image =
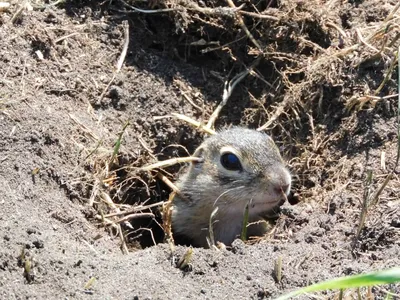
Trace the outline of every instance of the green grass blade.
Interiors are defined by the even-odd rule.
[[[130,124],[128,120],[124,125],[122,130],[119,134],[118,138],[115,144],[113,153],[111,158],[110,163],[111,165],[114,161],[114,160],[118,153],[122,142],[122,138],[125,131],[128,126]]]
[[[247,230],[249,215],[249,201],[246,205],[245,209],[244,214],[242,225],[241,238],[242,241],[246,241],[247,239]]]
[[[381,271],[364,274],[350,276],[338,278],[309,286],[300,289],[282,296],[281,296],[275,300],[284,300],[292,298],[301,294],[318,291],[332,289],[343,289],[359,287],[372,286],[380,284],[387,284],[391,283],[400,282],[400,267]]]

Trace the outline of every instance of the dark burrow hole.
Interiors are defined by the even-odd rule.
[[[142,249],[153,246],[157,244],[165,242],[165,235],[163,227],[163,206],[157,206],[141,211],[143,213],[148,213],[150,212],[154,214],[154,218],[149,217],[133,219],[129,221],[129,226],[122,225],[126,242],[129,248]],[[168,201],[171,190],[163,181],[156,179],[154,183],[147,189],[139,180],[136,185],[124,191],[122,203],[132,206],[132,209],[139,205],[149,205],[163,201],[165,203]],[[174,235],[174,244],[181,245],[190,246],[192,241],[187,237]],[[121,183],[126,174],[122,175],[122,177],[120,172]],[[148,196],[148,191],[150,191],[150,196]]]
[[[162,227],[163,222],[162,215],[162,206],[158,206],[136,212],[137,214],[146,213],[154,213],[154,218],[150,217],[136,218],[129,220],[129,226],[122,225],[126,242],[130,246],[134,248],[145,248],[153,246],[164,241],[164,231]],[[121,191],[122,195],[119,202],[127,205],[131,205],[131,209],[134,209],[140,205],[145,206],[168,200],[170,189],[165,183],[158,179],[154,181],[146,187],[143,182],[150,179],[146,178],[144,180],[145,181],[136,180],[133,185],[129,184],[125,190]],[[119,175],[121,183],[129,175],[120,170]]]
[[[123,210],[127,211],[132,210],[139,205],[146,206],[161,202],[167,203],[171,191],[170,187],[161,180],[156,177],[156,170],[151,175],[147,172],[139,172],[133,176],[122,167],[132,165],[135,159],[121,156],[119,159],[119,165],[115,166],[117,183],[113,183],[114,187],[110,192],[110,196],[116,204],[123,204],[132,206]],[[142,217],[130,219],[128,225],[121,223],[125,239],[129,248],[137,249],[141,249],[153,246],[157,244],[165,242],[165,236],[163,226],[163,215],[162,206],[156,206],[134,213],[153,213],[155,217]],[[184,157],[188,155],[170,147],[158,147],[157,154],[158,160],[163,160],[174,157]],[[193,153],[195,148],[201,143],[203,137],[196,134],[181,144],[187,144],[188,152]],[[300,198],[296,190],[299,190],[299,186],[293,180],[293,187],[291,192],[287,198],[288,205],[295,205],[300,202]],[[169,174],[164,173],[173,183],[177,178],[179,173],[183,171],[183,165],[176,165],[165,169]],[[188,246],[192,243],[188,237],[173,235],[175,244]],[[273,224],[278,214],[272,217],[269,215],[268,220]],[[104,207],[104,214],[107,214],[108,207]],[[103,208],[97,207],[98,214]]]

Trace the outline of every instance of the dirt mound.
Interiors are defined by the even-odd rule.
[[[400,218],[399,177],[396,169],[397,145],[397,50],[400,44],[400,17],[398,1],[297,1],[233,2],[229,1],[152,1],[147,4],[136,1],[80,1],[22,3],[13,0],[8,10],[0,12],[1,63],[0,122],[0,237],[3,241],[0,253],[0,294],[3,299],[44,298],[156,299],[233,297],[257,299],[272,298],[298,287],[330,278],[400,265],[399,223]],[[142,167],[170,158],[186,157],[201,143],[205,132],[172,115],[178,113],[205,125],[222,98],[225,83],[239,74],[244,74],[217,118],[215,128],[241,125],[266,131],[276,140],[294,176],[293,190],[300,203],[294,206],[286,205],[269,236],[249,245],[237,240],[229,250],[194,249],[190,268],[181,271],[174,263],[188,250],[179,245],[172,256],[170,245],[163,243],[160,203],[167,201],[170,189],[157,173],[173,181],[179,169],[178,165],[146,172]],[[372,289],[378,299],[383,298],[387,289],[400,295],[400,286]],[[282,260],[283,279],[276,280],[274,269],[277,260]],[[367,212],[365,224],[359,226],[362,210]]]

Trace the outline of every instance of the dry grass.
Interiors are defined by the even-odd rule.
[[[391,82],[397,62],[396,56],[400,38],[400,24],[399,3],[389,8],[384,18],[373,23],[363,23],[351,29],[341,27],[340,7],[335,7],[334,1],[326,1],[321,5],[320,1],[295,2],[282,0],[280,10],[266,7],[264,11],[258,11],[256,5],[244,5],[237,7],[230,1],[223,7],[212,6],[214,2],[208,2],[208,7],[200,7],[189,1],[170,2],[166,1],[160,9],[137,8],[134,1],[123,2],[124,7],[143,13],[159,13],[172,12],[175,18],[177,30],[197,31],[195,26],[204,25],[210,32],[215,31],[226,39],[215,42],[220,46],[215,48],[205,47],[203,53],[220,51],[233,62],[238,63],[243,71],[238,73],[226,87],[220,104],[208,118],[208,123],[199,122],[187,116],[172,111],[169,116],[161,116],[154,119],[171,117],[189,124],[206,134],[215,134],[214,125],[223,107],[229,107],[228,99],[237,83],[249,77],[244,85],[254,106],[248,107],[244,113],[244,122],[258,125],[258,130],[277,135],[284,146],[285,156],[291,158],[289,164],[295,175],[295,187],[303,201],[312,198],[318,201],[327,200],[328,206],[330,201],[324,198],[335,189],[338,195],[347,189],[356,190],[362,186],[362,181],[354,182],[348,177],[354,166],[348,164],[348,157],[338,150],[338,144],[357,128],[360,112],[372,110],[379,104],[397,96]],[[176,193],[180,193],[172,183],[168,168],[197,158],[187,157],[160,162],[152,160],[152,164],[146,165],[147,161],[138,158],[124,166],[117,164],[111,168],[96,156],[96,183],[92,199],[101,195],[95,189],[104,186],[112,193],[133,188],[138,184],[145,186],[161,178]],[[370,65],[375,65],[385,76],[378,76],[368,82],[354,75],[354,70]],[[125,211],[106,201],[108,210],[105,217],[100,215],[96,217],[108,225],[120,223],[117,219],[108,220]],[[164,207],[164,230],[171,239],[169,213],[173,196]],[[250,82],[256,80],[264,85],[257,97],[252,94]],[[118,178],[116,170],[126,170],[125,178]],[[382,184],[384,177],[376,177],[376,183]],[[140,213],[147,217],[153,217],[149,211]],[[265,69],[273,73],[267,79]],[[245,44],[246,53],[239,53]],[[382,170],[381,175],[385,177],[389,173]],[[192,102],[195,109],[201,108]],[[336,115],[336,121],[329,115]],[[126,215],[134,217],[136,213]],[[393,178],[397,183],[399,178]],[[128,216],[124,221],[129,222]],[[386,186],[391,188],[394,184]]]

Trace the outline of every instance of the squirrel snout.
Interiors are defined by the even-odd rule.
[[[275,190],[277,194],[283,194],[288,195],[290,191],[290,184],[286,184],[286,183],[284,184],[280,184],[276,186],[275,185]]]
[[[289,172],[285,169],[284,170],[276,180],[273,184],[275,192],[280,195],[289,195],[291,186],[291,176]]]

